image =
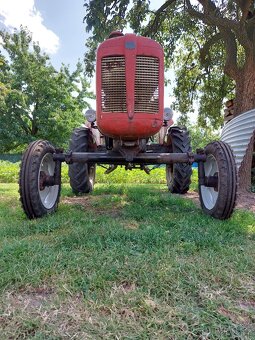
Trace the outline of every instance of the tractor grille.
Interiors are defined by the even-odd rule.
[[[159,111],[159,59],[155,57],[137,56],[136,61],[135,89],[135,112],[142,112],[155,113]]]
[[[101,71],[102,73],[102,87],[101,91],[102,107],[102,112],[127,112],[126,103],[126,89],[125,66],[125,57],[121,56],[102,57]]]
[[[102,87],[101,91],[102,107],[102,112],[127,112],[126,99],[126,88],[125,65],[125,56],[112,56],[102,58],[101,70],[102,76]],[[137,56],[136,61],[135,86],[135,98],[134,112],[142,112],[155,113],[159,111],[159,59],[155,57]]]

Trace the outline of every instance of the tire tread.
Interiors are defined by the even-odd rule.
[[[74,163],[69,165],[69,169],[68,172],[70,180],[70,184],[72,189],[75,194],[83,194],[91,192],[93,189],[95,177],[95,164],[90,165],[82,163]],[[92,140],[92,136],[91,131],[87,128],[81,127],[75,129],[72,134],[69,145],[69,149],[74,152],[89,152],[89,145]]]
[[[213,208],[208,210],[203,203],[203,198],[201,190],[201,186],[199,183],[199,195],[201,206],[205,213],[210,215],[215,218],[224,220],[230,217],[234,209],[236,200],[237,184],[237,179],[236,166],[232,150],[228,144],[221,141],[217,141],[208,144],[205,148],[205,152],[207,155],[212,154],[217,162],[219,174],[218,175],[219,184],[218,187],[218,197]]]
[[[176,163],[171,166],[166,165],[166,172],[172,172],[172,180],[170,181],[167,174],[167,183],[169,191],[173,193],[181,194],[185,194],[189,190],[190,182],[191,184],[192,166],[187,163]],[[190,138],[187,129],[175,126],[168,129],[168,143],[171,143],[171,152],[176,153],[186,153],[191,152]]]

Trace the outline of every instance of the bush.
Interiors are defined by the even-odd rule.
[[[159,168],[152,171],[150,175],[147,175],[144,171],[138,170],[127,171],[123,168],[120,167],[116,170],[108,175],[104,174],[105,170],[104,168],[97,166],[96,175],[96,181],[99,183],[103,183],[110,184],[115,183],[119,184],[124,183],[147,183],[162,184],[166,183],[165,176],[165,168]],[[7,161],[0,161],[0,183],[13,183],[18,182],[20,162],[14,163]],[[62,183],[69,183],[68,168],[67,164],[62,164]]]
[[[104,175],[105,169],[97,165],[96,174],[96,183],[114,184],[112,183],[119,184],[131,183],[142,184],[166,184],[165,171],[165,167],[157,168],[151,171],[150,175],[148,175],[143,171],[137,169],[130,171],[126,171],[124,167],[119,167],[113,172],[107,175],[105,173]],[[0,161],[0,183],[18,183],[19,172],[20,162],[16,163],[12,163],[7,161]],[[67,164],[62,164],[62,183],[69,183],[68,168]],[[193,176],[191,189],[195,189],[197,186],[197,170],[193,168]]]
[[[0,183],[13,183],[18,182],[19,168],[19,166],[20,162],[16,163],[12,163],[8,161],[0,161]]]

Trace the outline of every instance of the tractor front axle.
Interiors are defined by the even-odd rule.
[[[55,161],[66,162],[67,164],[78,163],[91,163],[110,164],[125,165],[130,163],[135,164],[142,164],[146,165],[153,164],[166,164],[183,163],[204,162],[206,161],[206,154],[180,153],[140,153],[133,157],[132,161],[128,160],[119,153],[110,152],[106,153],[102,152],[71,152],[69,153],[57,153],[53,154],[53,158]]]

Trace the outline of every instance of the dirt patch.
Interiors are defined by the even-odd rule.
[[[150,298],[148,298],[144,300],[145,305],[151,309],[156,310],[158,309],[158,306],[156,302]]]
[[[247,326],[252,324],[253,322],[251,318],[247,315],[244,313],[239,314],[229,310],[222,306],[218,310],[219,314],[220,314],[230,319],[233,323],[238,324],[244,325]]]
[[[140,224],[135,220],[132,220],[126,219],[121,222],[121,223],[125,229],[129,229],[134,230],[139,229]]]
[[[85,196],[87,197],[80,196],[82,197],[66,197],[63,199],[61,201],[66,204],[70,204],[72,205],[76,204],[84,206],[85,207],[90,205],[89,200],[93,199],[90,197]]]
[[[236,208],[245,209],[245,210],[249,210],[255,213],[255,195],[254,193],[250,193],[246,192],[248,193],[242,193],[237,195],[237,203]]]
[[[112,195],[101,195],[99,196],[91,196],[69,197],[65,197],[62,201],[63,203],[68,204],[75,205],[79,205],[83,207],[87,210],[93,211],[100,215],[105,214],[114,217],[120,217],[123,206],[120,202],[111,202]],[[255,213],[255,194],[246,192],[237,195],[236,204],[235,209],[240,209],[247,210],[251,211]],[[180,196],[182,197],[192,199],[196,205],[196,206],[200,207],[200,203],[199,196],[198,192],[192,191]],[[128,222],[123,226],[128,229],[136,229],[139,227],[136,222]],[[103,206],[102,201],[108,200],[108,203]]]
[[[63,301],[59,299],[56,292],[51,288],[44,287],[40,288],[26,288],[26,290],[15,292],[8,292],[2,297],[1,302],[0,333],[6,335],[4,338],[26,338],[39,332],[43,334],[50,334],[54,337],[79,339],[83,338],[90,339],[81,329],[81,324],[86,323],[92,324],[94,322],[90,314],[84,304],[82,295],[77,294],[69,297]]]
[[[112,295],[119,294],[117,293],[123,294],[127,294],[136,290],[136,286],[135,283],[131,283],[126,281],[124,281],[119,285],[114,285],[112,289],[113,292]]]
[[[255,301],[241,301],[239,304],[239,308],[240,308],[246,311],[250,312],[255,313]]]
[[[91,196],[69,197],[65,197],[61,202],[65,204],[82,206],[85,210],[88,210],[94,212],[98,215],[103,215],[107,214],[109,216],[113,217],[117,217],[121,215],[121,210],[123,206],[122,206],[120,202],[113,202],[111,201],[112,195],[101,195],[97,196]],[[106,201],[108,203],[103,203]]]
[[[122,308],[118,311],[118,315],[122,318],[120,319],[135,319],[136,317],[135,312],[134,312],[130,309],[126,308]]]
[[[255,194],[246,192],[248,193],[246,193],[238,194],[237,196],[235,209],[242,209],[251,211],[255,213]],[[183,197],[187,198],[192,199],[197,206],[200,206],[199,196],[198,192],[191,191],[184,195]]]
[[[55,294],[52,288],[41,287],[39,288],[30,288],[25,290],[21,290],[19,293],[14,292],[10,292],[6,294],[6,298],[4,299],[7,308],[5,312],[9,315],[16,311],[15,310],[19,309],[23,311],[32,312],[39,310],[48,303],[54,299]]]
[[[198,192],[192,191],[187,192],[184,196],[183,194],[183,197],[188,198],[193,200],[196,205],[200,207],[200,203],[199,196]]]

